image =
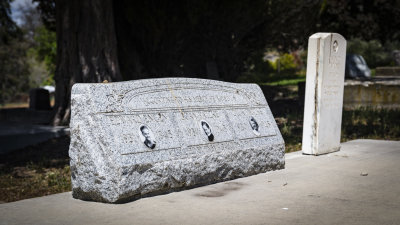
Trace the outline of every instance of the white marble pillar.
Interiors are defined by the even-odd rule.
[[[302,154],[318,155],[338,151],[340,147],[341,126],[342,116],[345,65],[346,53],[346,41],[340,34],[332,33],[315,33],[309,38],[308,49],[305,102],[302,146]]]

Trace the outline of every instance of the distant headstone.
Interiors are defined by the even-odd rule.
[[[386,78],[393,77],[399,77],[400,75],[400,67],[376,67],[376,77],[388,77]]]
[[[344,83],[344,76],[346,53],[346,41],[341,35],[334,33],[316,33],[309,38],[306,83],[306,87],[304,115],[302,150],[304,154],[319,155],[340,150],[340,143],[342,112]]]
[[[254,84],[236,84],[210,80],[182,78],[164,78],[112,83],[94,84],[75,84],[72,89],[71,108],[72,106],[70,129],[71,134],[70,157],[73,196],[80,199],[114,203],[127,201],[146,196],[243,177],[272,170],[284,168],[284,142],[266,101],[259,87]]]
[[[207,78],[210,79],[216,80],[220,79],[218,71],[218,68],[216,62],[212,61],[211,62],[207,62],[206,64]]]
[[[358,79],[367,79],[371,78],[371,71],[363,57],[361,55],[353,54],[348,54],[346,57],[345,77],[347,78]]]
[[[35,110],[49,110],[51,109],[50,102],[50,95],[48,90],[41,88],[34,88],[36,89],[31,89],[29,93],[29,108]]]
[[[395,63],[395,65],[400,66],[400,50],[395,50],[392,52],[393,60]]]

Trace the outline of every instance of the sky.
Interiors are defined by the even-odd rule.
[[[10,4],[11,8],[11,18],[18,24],[16,25],[21,25],[22,22],[20,18],[21,18],[20,14],[21,14],[19,10],[20,6],[23,6],[27,4],[31,5],[37,5],[37,3],[33,4],[32,1],[33,0],[15,0]]]

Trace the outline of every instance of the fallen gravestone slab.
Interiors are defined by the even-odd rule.
[[[70,128],[71,136],[70,157],[73,197],[80,199],[115,203],[124,202],[146,196],[178,190],[252,175],[272,170],[284,168],[284,142],[260,88],[254,84],[236,84],[210,80],[179,78],[165,78],[101,84],[75,84],[72,89],[71,105],[72,109]]]

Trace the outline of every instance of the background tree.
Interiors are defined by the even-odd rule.
[[[0,1],[0,45],[9,44],[10,40],[14,38],[20,37],[22,33],[18,27],[15,23],[10,17],[11,13],[10,8],[10,2],[12,2],[12,0],[4,0]]]
[[[57,58],[57,62],[55,78],[56,88],[56,95],[54,124],[65,124],[69,123],[70,111],[70,98],[72,85],[75,83],[85,83],[102,82],[103,80],[116,81],[122,80],[119,69],[114,24],[114,18],[113,5],[111,0],[104,0],[100,1],[94,0],[58,0],[56,5]]]
[[[320,20],[317,26],[318,30],[323,31],[338,32],[348,39],[359,38],[363,40],[369,41],[374,39],[378,40],[383,44],[389,41],[395,41],[400,39],[400,0],[354,0],[350,1],[344,0],[326,0],[322,3]]]
[[[17,7],[19,12],[18,15],[19,27],[23,34],[23,39],[19,43],[24,45],[28,48],[26,51],[26,59],[29,66],[30,76],[29,74],[30,87],[34,88],[45,85],[54,85],[53,79],[55,70],[56,40],[55,32],[46,29],[41,20],[41,15],[35,5],[29,2],[25,2]]]
[[[27,47],[26,43],[20,43],[23,39],[23,34],[22,32],[10,17],[10,0],[0,1],[0,105],[16,97],[16,94],[25,91],[29,90],[29,69],[26,60],[26,53]]]
[[[342,0],[325,0],[322,5],[320,18],[315,30],[327,32],[336,32],[342,34],[348,41],[348,47],[347,52],[350,54],[358,54],[364,57],[368,65],[372,68],[379,66],[387,66],[396,64],[396,60],[394,56],[394,50],[400,50],[400,0],[354,0],[350,1]]]
[[[302,37],[312,30],[317,18],[317,14],[319,7],[319,1],[279,1],[281,2],[255,0],[250,3],[242,1],[205,1],[185,0],[169,2],[163,1],[134,1],[123,0],[114,2],[119,61],[124,79],[134,79],[171,76],[210,77],[207,65],[215,65],[220,79],[227,81],[235,81],[239,74],[244,71],[245,60],[256,51],[264,51],[266,47],[278,46],[282,48],[288,48],[297,47],[304,43]]]
[[[56,35],[55,31],[51,31],[44,26],[42,25],[37,27],[35,32],[36,32],[34,39],[36,45],[31,49],[33,53],[36,60],[43,63],[46,69],[46,76],[40,80],[40,85],[54,85],[54,77],[56,66],[56,54],[57,50],[56,39]]]
[[[36,41],[52,43],[48,45],[44,44],[35,49],[39,56],[47,62],[50,72],[55,70],[56,100],[54,124],[67,124],[69,120],[70,91],[73,84],[77,82],[100,82],[104,80],[114,81],[171,76],[178,76],[208,78],[229,81],[236,81],[239,75],[249,70],[255,59],[263,55],[266,48],[274,48],[280,51],[294,50],[305,46],[310,34],[323,31],[341,33],[348,39],[359,37],[366,39],[379,39],[382,43],[399,38],[399,0],[356,0],[352,1],[316,0],[290,1],[255,0],[250,3],[239,0],[204,1],[186,0],[167,1],[157,0],[138,1],[120,0],[95,1],[91,0],[32,0],[37,3],[43,23],[49,33],[39,31]],[[57,31],[57,44],[52,39],[51,31]],[[57,46],[56,59],[54,52],[54,46]],[[51,66],[56,60],[56,68]]]
[[[239,74],[245,70],[245,61],[251,56],[252,52],[264,50],[267,46],[279,45],[281,49],[294,47],[304,44],[302,36],[312,30],[317,16],[312,13],[319,10],[319,1],[281,1],[277,3],[272,1],[256,0],[250,4],[239,0],[229,1],[197,1],[193,0],[163,1],[159,0],[139,1],[118,0],[94,1],[38,0],[43,19],[48,27],[52,27],[55,20],[57,35],[56,99],[54,124],[68,123],[70,114],[69,110],[70,92],[72,85],[77,82],[100,82],[104,80],[114,81],[171,76],[200,77],[205,78],[210,77],[227,81],[235,81]]]

